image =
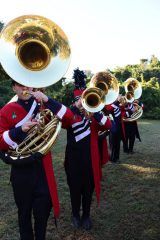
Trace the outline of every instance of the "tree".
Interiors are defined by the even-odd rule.
[[[151,80],[147,82],[146,85],[147,86],[151,88],[155,88],[159,89],[160,87],[158,79],[159,81],[159,79],[155,77],[153,77],[150,79]]]
[[[140,64],[143,70],[145,70],[147,68],[148,60],[149,59],[140,59]]]
[[[4,23],[0,21],[0,33],[2,29],[4,27]]]
[[[160,68],[160,62],[156,56],[154,55],[152,55],[150,61],[150,65],[151,67],[155,67],[159,66]]]

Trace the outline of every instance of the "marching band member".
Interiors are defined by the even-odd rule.
[[[106,105],[105,108],[108,112],[108,113],[112,114],[116,127],[115,131],[114,132],[110,132],[109,138],[110,146],[110,162],[113,163],[118,163],[120,162],[119,158],[120,152],[120,143],[123,138],[124,138],[124,134],[122,126],[121,115],[121,109],[119,105],[119,101],[117,99],[115,102],[109,105]]]
[[[62,123],[62,127],[67,130],[67,144],[65,154],[65,168],[67,179],[68,186],[69,186],[71,202],[72,212],[72,225],[76,228],[82,227],[87,230],[91,229],[92,225],[90,214],[91,203],[94,190],[95,189],[97,201],[99,204],[100,198],[101,185],[100,183],[102,175],[101,164],[98,146],[98,134],[99,130],[110,129],[112,125],[110,119],[102,114],[101,112],[93,113],[88,115],[82,107],[81,99],[81,95],[84,89],[86,88],[85,83],[85,74],[77,68],[74,72],[73,78],[75,79],[75,83],[74,98],[75,101],[71,109],[49,98],[47,102],[46,101],[46,106],[52,111],[61,119]],[[82,216],[81,213],[81,205],[82,207]]]
[[[132,78],[128,78],[124,83],[124,86],[126,94],[124,98],[126,99],[125,104],[122,104],[124,110],[129,112],[130,116],[129,115],[130,120],[124,119],[124,125],[126,133],[126,138],[124,144],[123,142],[123,146],[124,152],[133,154],[133,150],[135,139],[136,138],[138,138],[140,142],[141,141],[136,120],[140,117],[143,112],[142,110],[143,108],[143,104],[140,103],[138,99],[140,98],[142,93],[142,89],[141,85],[138,81],[137,79],[130,77]],[[136,115],[139,114],[141,115]]]
[[[40,109],[37,99],[43,93],[32,93],[33,88],[26,87],[12,80],[12,85],[13,91],[18,95],[18,101],[7,103],[0,111],[0,156],[6,163],[11,164],[11,181],[13,189],[14,197],[18,210],[18,217],[20,236],[20,240],[45,240],[47,223],[52,206],[53,204],[55,218],[58,218],[60,210],[59,205],[57,190],[52,164],[51,152],[44,156],[38,152],[33,154],[27,158],[14,160],[6,154],[9,148],[15,149],[19,143],[23,141],[26,136],[29,129],[38,124],[35,118]],[[32,211],[34,218],[34,234],[32,227]],[[27,91],[29,95],[24,95],[22,91]],[[30,93],[34,94],[34,98]],[[44,100],[48,99],[46,96]]]
[[[137,121],[135,120],[133,121],[124,121],[124,125],[126,137],[125,141],[123,141],[123,151],[130,154],[133,154],[134,152],[133,150],[136,137],[141,143],[141,140],[138,128]],[[143,104],[142,103],[138,103],[138,100],[136,100],[132,103],[128,103],[125,107],[126,112],[127,111],[131,114],[136,111],[136,107],[137,103],[143,108]]]
[[[121,139],[124,143],[126,141],[125,130],[124,126],[123,117],[129,117],[130,115],[130,111],[129,113],[128,109],[124,109],[122,101],[123,99],[120,95],[114,103],[105,106],[105,110],[109,113],[107,114],[112,114],[114,120],[115,126],[114,131],[110,131],[109,139],[110,143],[110,162],[113,163],[120,163],[120,147]]]

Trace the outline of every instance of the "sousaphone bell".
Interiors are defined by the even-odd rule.
[[[2,31],[0,37],[0,61],[2,66],[9,76],[17,82],[27,87],[42,88],[52,85],[61,79],[67,71],[70,63],[71,55],[71,51],[68,39],[62,29],[56,24],[50,20],[44,17],[35,15],[25,15],[14,19],[7,24]],[[54,143],[61,128],[61,123],[57,117],[48,109],[43,109],[37,117],[40,125],[34,127],[28,131],[27,136],[22,143],[21,143],[14,149],[10,149],[8,153],[14,159],[26,157],[35,152],[39,152],[45,154],[50,150]]]
[[[17,82],[23,85],[30,87],[37,88],[41,88],[49,86],[57,82],[64,76],[68,69],[70,63],[71,55],[71,51],[68,39],[66,35],[60,27],[52,21],[44,17],[35,15],[25,15],[14,19],[7,24],[4,28],[1,33],[0,40],[0,61],[2,66],[9,76]]]

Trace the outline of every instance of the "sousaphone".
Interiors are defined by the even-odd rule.
[[[0,61],[4,69],[11,78],[17,82],[28,87],[39,88],[47,87],[57,82],[64,76],[68,69],[71,57],[71,51],[68,39],[63,30],[54,22],[44,17],[35,15],[25,15],[14,19],[7,24],[3,29],[0,36]],[[40,128],[36,127],[30,130],[26,139],[16,149],[12,149],[9,154],[15,159],[19,156],[25,157],[36,151],[46,154],[52,146],[61,128],[61,123],[49,109],[43,111],[39,114]]]
[[[30,87],[39,88],[50,86],[58,81],[64,76],[68,69],[70,63],[71,55],[71,51],[67,37],[61,28],[56,24],[50,20],[44,17],[35,15],[25,15],[14,19],[7,24],[2,31],[0,37],[0,61],[4,69],[10,77],[20,84]]]

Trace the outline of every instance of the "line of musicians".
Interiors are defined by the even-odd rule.
[[[128,103],[124,104],[122,100],[123,100],[123,96],[119,96],[115,102],[111,104],[106,106],[103,110],[107,115],[112,114],[116,127],[114,132],[112,131],[109,132],[109,136],[110,156],[110,162],[115,163],[119,163],[120,161],[120,146],[122,141],[123,146],[123,150],[125,153],[132,154],[134,153],[133,149],[135,140],[135,138],[138,138],[140,142],[141,140],[140,135],[138,130],[137,121],[124,121],[124,118],[130,117],[136,110],[136,106],[132,103]]]
[[[136,110],[132,103],[126,106],[122,106],[119,98],[112,103],[104,107],[103,111],[100,111],[87,115],[82,106],[81,95],[86,87],[84,80],[86,77],[83,71],[76,69],[73,76],[75,81],[74,100],[72,107],[69,108],[45,95],[42,91],[34,92],[32,88],[26,87],[14,81],[12,84],[13,91],[18,95],[18,100],[14,102],[9,103],[0,110],[0,158],[12,166],[11,175],[11,179],[15,200],[18,210],[18,218],[21,240],[45,240],[47,223],[51,208],[54,207],[54,215],[57,219],[60,213],[57,189],[52,163],[51,153],[49,152],[46,156],[36,153],[27,159],[18,161],[12,160],[5,152],[10,148],[15,148],[19,142],[23,141],[26,136],[29,129],[38,124],[35,117],[40,110],[39,102],[43,101],[44,107],[50,109],[62,122],[62,127],[67,130],[67,144],[65,154],[65,170],[70,193],[72,216],[72,227],[77,228],[83,227],[85,230],[89,230],[93,227],[90,215],[91,204],[94,190],[95,189],[97,202],[99,203],[100,199],[102,172],[101,168],[109,159],[109,155],[106,137],[99,137],[99,132],[105,130],[110,133],[110,146],[111,148],[110,161],[115,162],[119,161],[120,141],[123,140],[124,144],[124,151],[129,152],[133,151],[134,138],[130,139],[129,131],[130,127],[121,120],[124,115],[126,117]],[[23,90],[27,90],[31,95],[25,96],[21,95]],[[137,136],[137,127],[133,127],[134,131],[134,136]],[[32,225],[32,212],[34,217],[34,231]],[[113,119],[108,116],[112,113]],[[98,144],[99,138],[101,142],[100,146]],[[99,148],[103,150],[100,153]]]

